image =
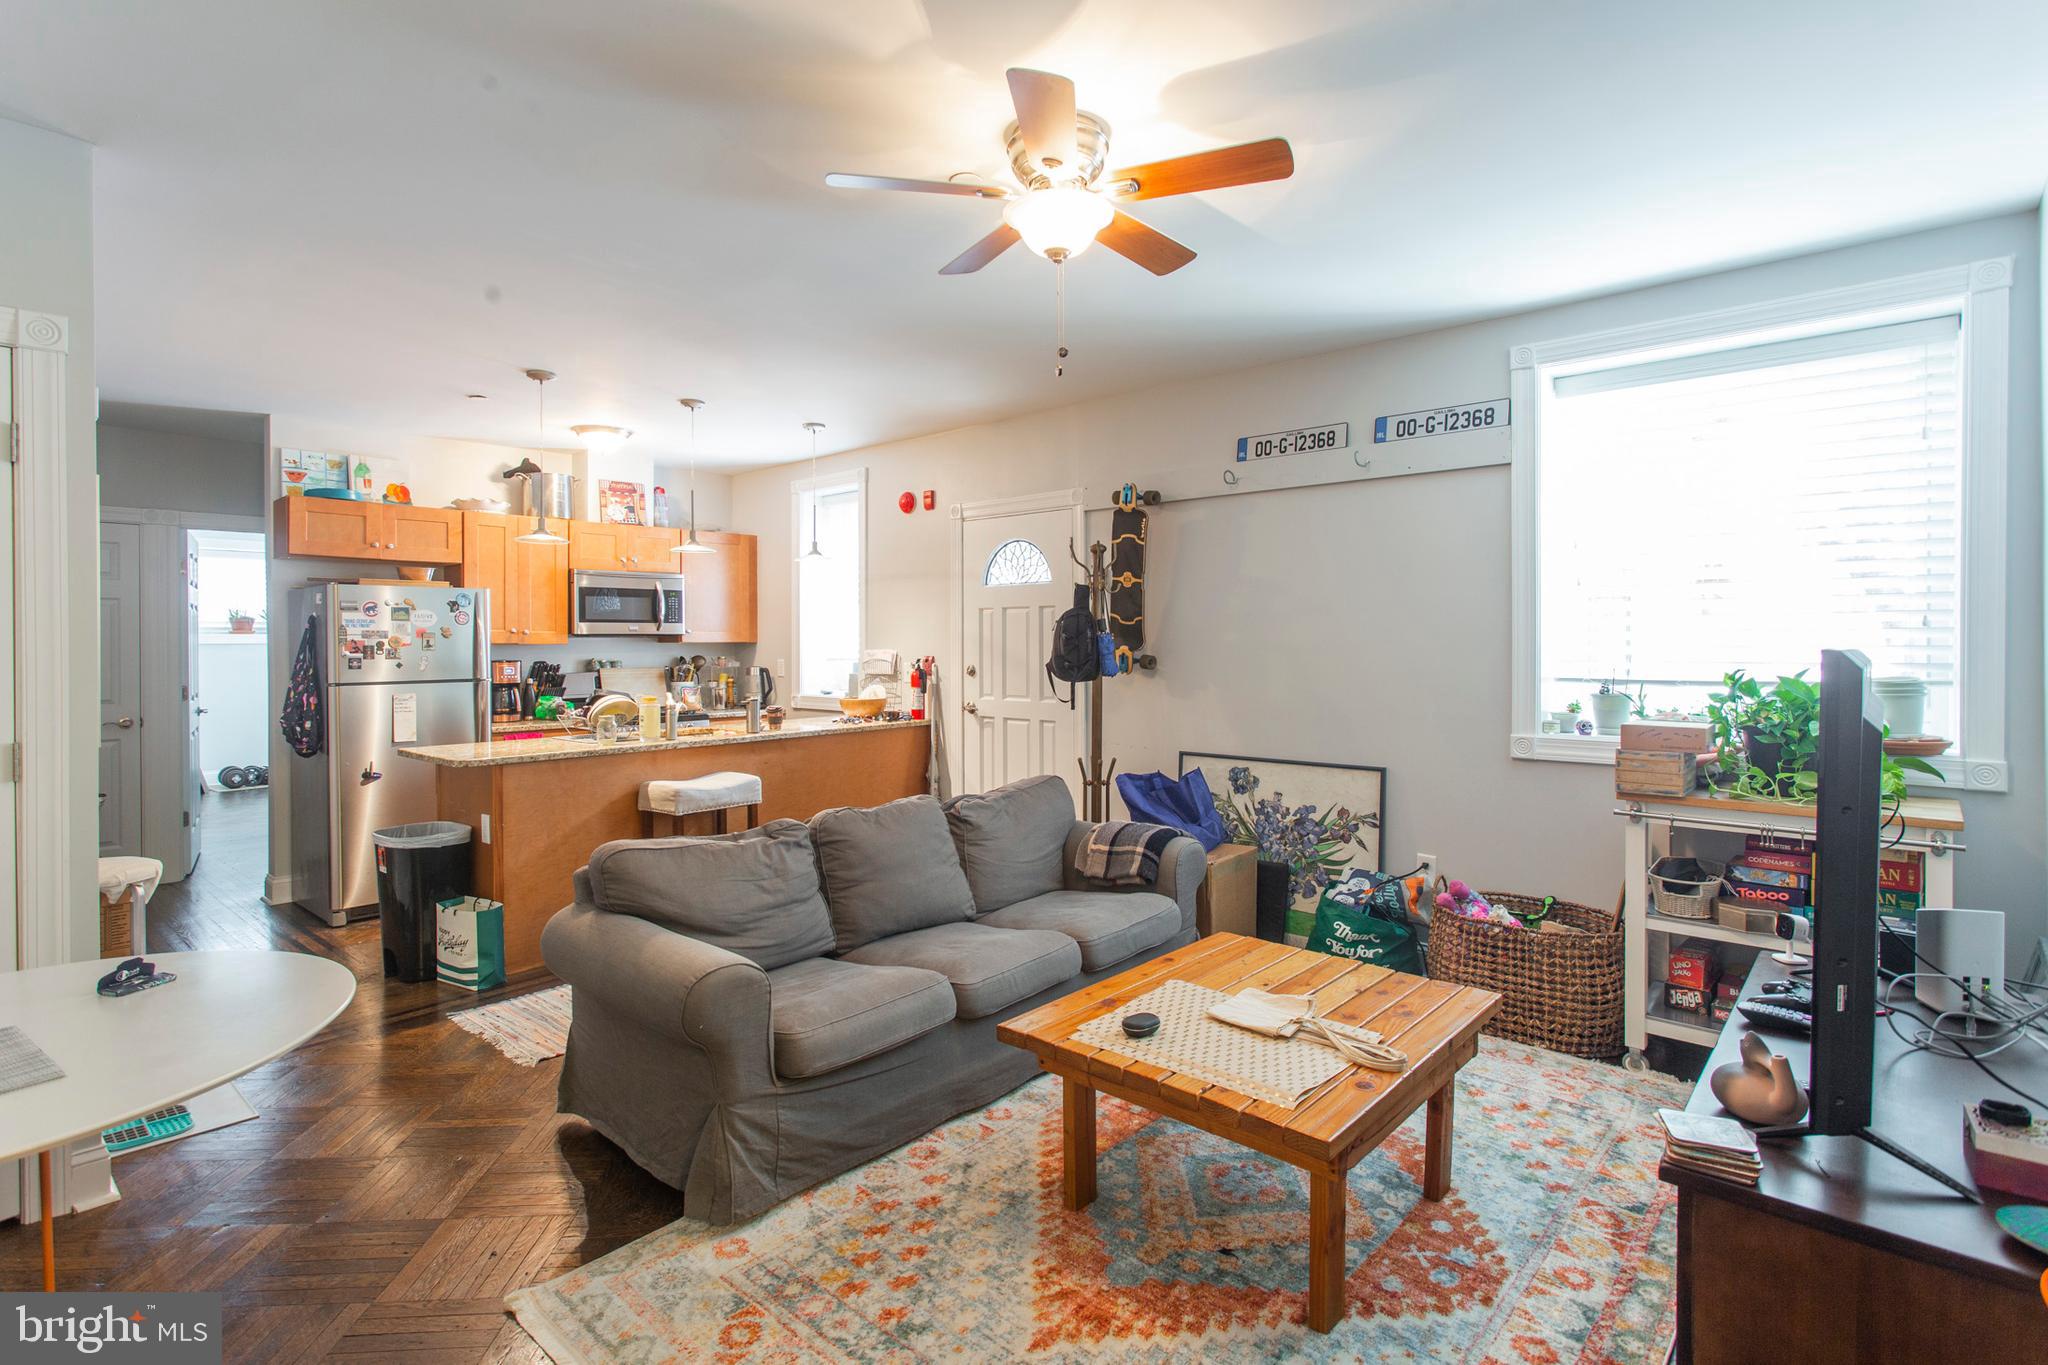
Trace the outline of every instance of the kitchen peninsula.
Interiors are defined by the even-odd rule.
[[[604,743],[571,736],[401,748],[404,758],[436,765],[438,818],[465,823],[476,831],[474,892],[503,902],[506,972],[514,977],[542,968],[538,939],[548,919],[572,901],[572,875],[598,846],[610,840],[643,836],[638,794],[644,781],[684,779],[724,770],[751,773],[763,779],[760,819],[804,818],[837,806],[876,804],[926,791],[931,735],[926,721],[875,721],[851,724],[822,719],[792,720],[780,730],[749,734],[734,724],[680,739]]]

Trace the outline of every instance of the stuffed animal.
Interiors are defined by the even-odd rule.
[[[1438,909],[1470,918],[1518,926],[1522,923],[1506,910],[1491,905],[1475,891],[1460,880],[1452,880],[1443,884],[1445,889],[1436,896],[1435,903]]]

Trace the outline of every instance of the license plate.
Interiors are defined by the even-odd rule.
[[[1465,431],[1507,426],[1509,417],[1509,399],[1505,398],[1461,405],[1421,410],[1379,417],[1375,422],[1374,442],[1378,444]]]
[[[1335,424],[1243,437],[1237,443],[1236,459],[1238,463],[1308,452],[1343,449],[1350,445],[1348,421]]]

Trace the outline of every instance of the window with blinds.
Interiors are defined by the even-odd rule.
[[[1698,707],[1726,669],[1740,667],[1765,678],[1815,667],[1822,647],[1861,648],[1879,676],[1911,674],[1928,682],[1927,730],[1949,736],[1960,734],[1962,444],[1959,382],[1961,318],[1953,315],[1553,376],[1544,392],[1537,494],[1540,683],[1545,712],[1587,697],[1604,681],[1646,696],[1649,710]]]

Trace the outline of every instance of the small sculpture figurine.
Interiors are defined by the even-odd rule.
[[[1745,1032],[1740,1043],[1742,1061],[1725,1064],[1714,1071],[1710,1079],[1711,1091],[1724,1108],[1742,1120],[1766,1126],[1782,1126],[1798,1122],[1808,1111],[1808,1097],[1793,1078],[1787,1057],[1773,1053],[1754,1032]]]

